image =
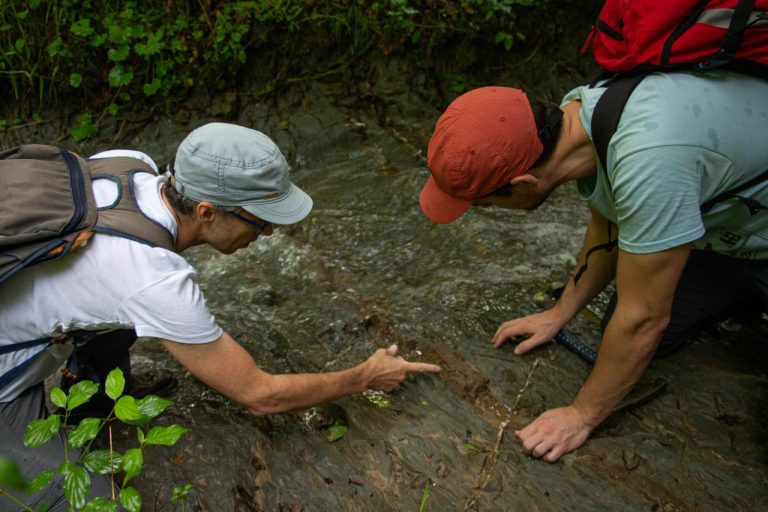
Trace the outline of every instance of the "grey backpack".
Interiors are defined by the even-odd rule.
[[[31,144],[0,151],[0,283],[24,268],[31,265],[60,258],[85,245],[93,233],[103,233],[122,237],[174,251],[173,237],[168,230],[142,213],[136,203],[133,188],[133,176],[141,171],[155,174],[153,169],[141,160],[123,157],[86,160],[71,152],[52,146]],[[117,200],[113,204],[97,209],[93,194],[91,182],[97,179],[108,179],[116,184],[118,192]]]

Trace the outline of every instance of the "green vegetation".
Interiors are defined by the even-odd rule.
[[[374,51],[389,55],[405,52],[423,58],[444,56],[454,44],[470,44],[500,52],[510,52],[518,45],[549,38],[571,22],[575,13],[585,18],[584,2],[573,0],[252,0],[169,0],[162,2],[75,0],[0,0],[0,88],[8,92],[0,105],[14,107],[12,125],[41,119],[41,111],[66,105],[71,113],[79,114],[71,135],[80,140],[95,135],[100,120],[127,110],[151,110],[173,106],[192,93],[203,94],[233,86],[242,72],[253,72],[255,59],[265,63],[258,72],[269,76],[261,93],[267,94],[284,84],[346,73],[352,64]]]
[[[116,402],[107,418],[83,418],[75,428],[69,427],[68,422],[72,410],[86,403],[98,390],[98,385],[89,381],[78,382],[66,393],[59,388],[53,388],[50,393],[52,403],[63,410],[63,414],[51,414],[47,418],[33,421],[28,425],[24,440],[25,445],[31,448],[40,446],[59,434],[61,426],[67,434],[64,457],[59,466],[42,472],[29,482],[25,482],[14,463],[6,457],[0,457],[0,500],[14,503],[19,510],[34,510],[19,502],[8,490],[20,490],[31,494],[46,488],[53,480],[56,475],[61,475],[64,495],[71,510],[98,511],[117,511],[118,503],[128,511],[137,512],[142,509],[142,495],[133,487],[128,485],[129,481],[139,475],[144,466],[144,448],[151,445],[173,446],[188,429],[175,424],[165,427],[154,427],[145,432],[141,427],[159,415],[174,402],[151,395],[138,400],[129,395],[123,395],[125,380],[121,370],[115,369],[108,376],[105,385],[106,394]],[[98,435],[114,418],[129,426],[135,426],[139,445],[122,453],[115,451],[111,445],[111,430],[109,449],[89,449]],[[88,499],[91,482],[91,474],[102,474],[111,475],[113,486],[113,495]],[[186,497],[191,490],[191,485],[174,488],[172,502],[180,502],[183,511]],[[44,504],[36,510],[48,510],[48,505]],[[73,453],[80,453],[76,459],[72,457]],[[80,448],[81,452],[70,451]]]
[[[429,497],[429,493],[431,481],[427,480],[423,489],[422,498],[420,504],[419,512],[426,512]]]

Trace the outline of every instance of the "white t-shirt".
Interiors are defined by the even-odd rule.
[[[183,343],[208,343],[220,337],[222,331],[209,311],[196,280],[196,272],[188,262],[176,253],[119,237],[96,233],[85,247],[60,259],[26,268],[0,285],[0,347],[15,343],[53,336],[75,330],[105,331],[133,327],[139,337],[155,337]],[[0,390],[0,402],[10,401],[27,388],[42,381],[59,367],[72,351],[71,343],[57,345],[40,345],[0,356],[0,377],[33,357],[33,363],[9,384]],[[139,173],[134,182],[137,201],[142,211],[176,236],[176,222],[162,200],[159,190],[165,178]],[[112,182],[101,180],[93,182],[97,206],[111,204],[115,198],[116,188]],[[98,154],[95,158],[130,156],[147,162],[156,169],[154,162],[144,153],[124,151],[111,151]]]

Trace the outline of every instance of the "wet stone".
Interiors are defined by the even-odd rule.
[[[363,104],[325,83],[307,83],[289,96],[241,105],[235,121],[274,135],[293,166],[292,179],[315,199],[310,218],[228,257],[200,247],[185,254],[199,270],[199,281],[217,321],[235,336],[267,372],[331,371],[359,364],[377,349],[397,342],[408,358],[443,365],[443,374],[414,376],[389,396],[389,406],[380,407],[361,394],[307,411],[256,418],[195,380],[151,339],[140,340],[133,352],[137,369],[169,369],[180,380],[169,419],[191,430],[175,447],[154,447],[145,458],[145,472],[133,481],[156,511],[179,510],[169,501],[174,486],[193,484],[187,511],[418,511],[426,483],[430,481],[427,510],[655,511],[768,510],[768,419],[767,322],[727,324],[696,338],[676,352],[651,363],[647,377],[666,379],[666,393],[611,417],[583,447],[553,465],[526,456],[513,433],[547,409],[569,403],[589,373],[589,365],[561,346],[549,344],[521,358],[513,354],[514,341],[494,350],[490,340],[500,323],[544,308],[572,271],[588,214],[573,187],[560,187],[537,212],[472,211],[451,225],[432,224],[420,213],[416,199],[427,176],[425,148],[441,105],[406,94],[406,115],[396,121],[398,81],[372,89],[372,94],[389,95],[380,112]],[[164,163],[187,130],[209,119],[192,118],[127,131],[120,146],[140,148]],[[568,328],[597,348],[602,295],[593,312],[576,316]],[[343,437],[330,442],[326,430],[337,422],[348,429]],[[232,112],[229,98],[222,99],[221,112]],[[401,69],[393,64],[381,64],[377,72]],[[496,440],[503,422],[509,422],[498,445]],[[115,436],[120,444],[136,438]],[[381,121],[390,117],[395,129]]]

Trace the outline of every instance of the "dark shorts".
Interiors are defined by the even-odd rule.
[[[758,313],[765,310],[768,303],[768,261],[739,259],[709,251],[693,250],[690,255],[674,295],[670,322],[663,335],[657,354],[661,354],[673,350],[702,329],[736,314]],[[614,293],[604,315],[602,328],[604,329],[614,310],[617,297]]]

